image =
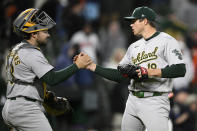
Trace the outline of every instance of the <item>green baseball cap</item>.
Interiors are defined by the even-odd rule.
[[[128,21],[129,21],[133,20],[138,19],[146,18],[151,21],[156,21],[156,17],[157,15],[153,9],[152,11],[152,9],[145,6],[141,7],[139,7],[134,10],[131,16],[125,17],[123,18]]]

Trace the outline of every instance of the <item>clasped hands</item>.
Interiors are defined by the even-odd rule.
[[[77,54],[79,55],[74,56],[73,61],[77,66],[79,69],[87,69],[93,71],[95,71],[96,67],[96,64],[94,63],[93,62],[90,57],[91,56],[89,56],[86,54],[82,52],[83,53]]]

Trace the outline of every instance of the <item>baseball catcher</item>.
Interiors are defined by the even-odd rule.
[[[18,36],[24,38],[21,42],[16,44],[11,50],[7,57],[6,62],[7,85],[6,100],[5,104],[2,110],[2,116],[5,123],[8,127],[18,131],[51,131],[53,130],[46,117],[43,110],[43,105],[47,112],[53,115],[60,115],[67,112],[71,111],[72,109],[67,99],[66,98],[56,97],[54,93],[46,90],[41,84],[45,83],[50,86],[56,85],[66,80],[79,70],[84,68],[91,63],[91,59],[88,55],[84,53],[80,53],[77,60],[72,64],[65,68],[61,70],[56,71],[52,65],[48,61],[42,52],[40,48],[42,46],[46,46],[48,42],[47,41],[50,36],[49,30],[57,24],[54,21],[47,13],[43,11],[38,9],[31,8],[27,9],[20,13],[13,23],[13,27],[14,31]]]

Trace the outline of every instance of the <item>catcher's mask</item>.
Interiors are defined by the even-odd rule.
[[[14,21],[13,24],[14,28],[14,32],[18,35],[20,36],[24,34],[22,33],[31,33],[43,30],[47,30],[51,28],[57,24],[45,13],[45,12],[38,9],[30,8],[31,9],[27,9],[21,13],[19,15]]]

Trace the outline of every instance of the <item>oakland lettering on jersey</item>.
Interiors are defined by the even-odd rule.
[[[158,47],[155,47],[154,51],[152,52],[147,53],[144,51],[140,53],[138,53],[136,58],[132,57],[132,62],[135,64],[140,64],[144,62],[148,62],[146,61],[157,59],[157,57],[156,53],[158,49]]]

